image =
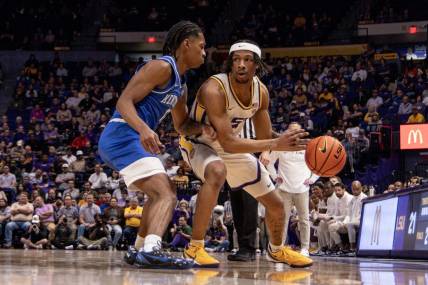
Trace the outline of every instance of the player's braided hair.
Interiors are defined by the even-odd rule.
[[[255,62],[258,66],[256,73],[256,75],[260,78],[261,78],[268,73],[268,69],[267,65],[263,61],[256,53],[253,53]],[[233,52],[228,56],[227,61],[226,69],[227,73],[228,73],[232,71],[233,61]],[[255,45],[258,46],[256,42],[251,40],[243,39],[244,40],[239,40],[232,44],[241,43],[250,43]]]
[[[180,21],[171,27],[167,35],[163,48],[163,54],[166,55],[175,56],[176,51],[179,47],[183,40],[192,36],[197,37],[202,31],[200,27],[196,24],[192,22],[188,21]]]

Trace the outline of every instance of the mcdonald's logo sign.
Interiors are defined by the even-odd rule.
[[[428,149],[428,124],[414,124],[410,125],[400,125],[400,147],[402,150],[413,149]]]
[[[423,144],[423,137],[421,132],[418,128],[417,130],[411,130],[408,135],[408,144],[415,144],[420,143],[418,144]]]

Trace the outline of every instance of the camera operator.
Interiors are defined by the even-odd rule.
[[[59,222],[62,218],[67,221],[66,223],[68,227],[69,227],[71,231],[70,234],[70,239],[75,240],[76,233],[77,229],[77,223],[79,216],[78,210],[77,207],[72,205],[73,201],[71,196],[67,194],[64,198],[64,206],[58,211],[57,215]]]
[[[24,248],[27,249],[29,248],[34,249],[43,249],[43,248],[48,242],[48,238],[47,240],[49,233],[47,227],[42,224],[38,215],[34,215],[32,219],[32,224],[29,228],[27,233],[24,238],[23,236],[20,241],[24,244]]]
[[[58,223],[55,232],[55,238],[52,242],[52,244],[53,248],[64,249],[74,249],[75,241],[73,236],[72,235],[73,232],[70,226],[70,222],[66,215],[61,215],[58,221]]]
[[[172,242],[170,244],[171,248],[176,249],[180,247],[186,247],[190,240],[191,239],[192,229],[187,223],[187,218],[183,216],[178,219],[178,225],[174,224],[174,226],[170,231],[173,238]]]
[[[89,228],[87,236],[80,236],[78,239],[79,244],[78,247],[80,249],[95,249],[93,250],[100,249],[106,249],[108,246],[108,239],[107,237],[110,233],[100,214],[96,214],[94,220],[95,218],[95,226]]]
[[[107,225],[108,228],[110,233],[108,236],[109,242],[109,244],[113,246],[115,249],[122,235],[122,229],[120,225],[123,219],[123,212],[124,212],[122,208],[118,207],[118,203],[117,199],[113,197],[110,201],[110,206],[104,210],[104,220]],[[113,241],[111,241],[111,232],[114,232],[114,236]]]

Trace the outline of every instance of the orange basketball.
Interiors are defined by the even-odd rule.
[[[324,177],[329,177],[334,176],[342,170],[345,165],[346,161],[346,153],[344,148],[342,144],[336,138],[329,136],[321,136],[313,139],[308,143],[305,155],[305,160],[308,167],[313,173],[319,176]]]

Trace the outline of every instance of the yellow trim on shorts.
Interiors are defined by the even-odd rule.
[[[184,136],[180,136],[179,143],[180,147],[181,147],[187,151],[189,156],[192,151],[193,149],[193,147],[192,143],[187,140],[186,139]]]

